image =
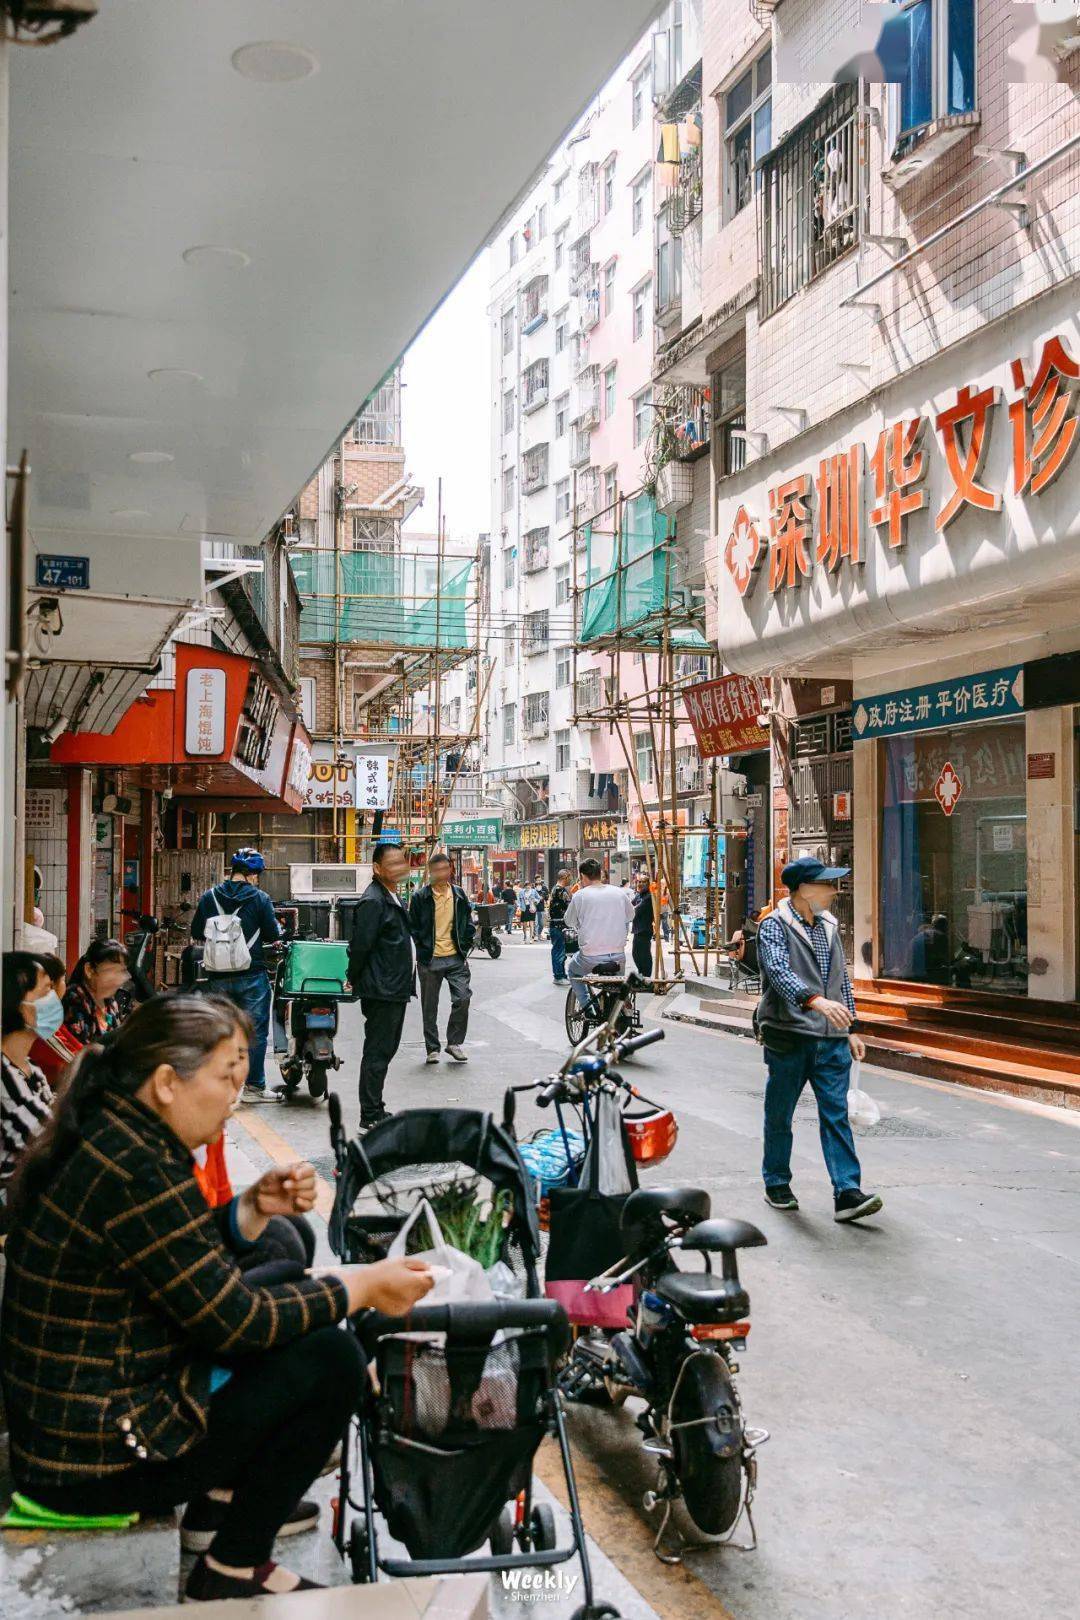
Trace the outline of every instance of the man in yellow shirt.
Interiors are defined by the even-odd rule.
[[[471,997],[471,977],[466,959],[475,935],[471,906],[463,890],[451,882],[452,868],[448,855],[435,852],[428,861],[429,882],[418,890],[410,902],[409,921],[416,949],[427,1063],[439,1062],[438,1011],[442,982],[448,983],[451,1004],[446,1036],[446,1052],[455,1061],[461,1063],[468,1061],[463,1045],[467,1030],[469,1001]]]

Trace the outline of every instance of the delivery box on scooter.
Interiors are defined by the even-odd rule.
[[[348,943],[344,941],[297,941],[288,945],[279,992],[286,997],[306,995],[328,998],[344,998],[347,994],[345,986],[348,975]]]

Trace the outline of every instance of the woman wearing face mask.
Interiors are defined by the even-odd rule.
[[[85,1045],[116,1028],[123,1019],[116,994],[129,978],[126,949],[118,940],[91,940],[72,972],[64,1002],[64,1024],[79,1045]]]
[[[82,1047],[83,1042],[78,1041],[63,1022],[63,1002],[67,989],[66,967],[60,958],[52,954],[33,952],[48,976],[56,1001],[46,998],[47,1005],[40,1003],[37,1010],[38,1032],[30,1053],[31,1061],[43,1071],[54,1092],[60,1089],[69,1066]],[[59,1026],[53,1029],[58,1015],[61,1020]]]
[[[41,1068],[31,1061],[31,1049],[38,1037],[56,1033],[62,1019],[62,1006],[39,959],[30,953],[18,951],[2,955],[2,1040],[0,1044],[0,1224],[6,1212],[6,1193],[10,1178],[27,1147],[50,1120],[53,1092]]]

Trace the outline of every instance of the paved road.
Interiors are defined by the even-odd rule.
[[[1080,1116],[867,1070],[865,1079],[882,1106],[882,1122],[860,1140],[865,1185],[883,1193],[886,1209],[872,1226],[835,1227],[810,1102],[799,1105],[794,1170],[803,1212],[785,1217],[764,1207],[759,1177],[762,1070],[759,1052],[747,1041],[668,1023],[666,1041],[635,1061],[640,1084],[675,1107],[681,1130],[678,1148],[658,1177],[706,1186],[716,1211],[752,1218],[768,1234],[769,1248],[746,1254],[741,1267],[753,1301],[753,1330],[740,1382],[749,1420],[773,1432],[761,1455],[757,1554],[712,1549],[689,1558],[690,1577],[652,1561],[639,1493],[649,1483],[630,1415],[576,1411],[572,1420],[605,1550],[625,1569],[647,1605],[660,1614],[733,1614],[739,1620],[976,1620],[1075,1614],[1079,1563],[1074,1534],[1080,1438],[1075,1392],[1080,1246]],[[417,1007],[412,1007],[386,1095],[391,1107],[444,1101],[497,1107],[505,1083],[550,1071],[567,1049],[561,1023],[563,992],[551,985],[545,948],[513,940],[499,962],[475,959],[470,1065],[426,1068]],[[324,1112],[297,1105],[247,1111],[328,1169]],[[361,1027],[358,1008],[345,1011],[337,1087],[354,1124]],[[261,1152],[241,1129],[236,1138],[261,1163]]]

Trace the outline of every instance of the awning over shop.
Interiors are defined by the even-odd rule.
[[[111,733],[64,734],[53,746],[50,759],[56,764],[115,765],[125,768],[125,780],[158,789],[170,786],[176,799],[194,801],[195,808],[300,812],[310,768],[310,739],[289,698],[273,684],[257,661],[205,647],[179,643],[175,650],[175,687],[149,691],[132,704]]]

